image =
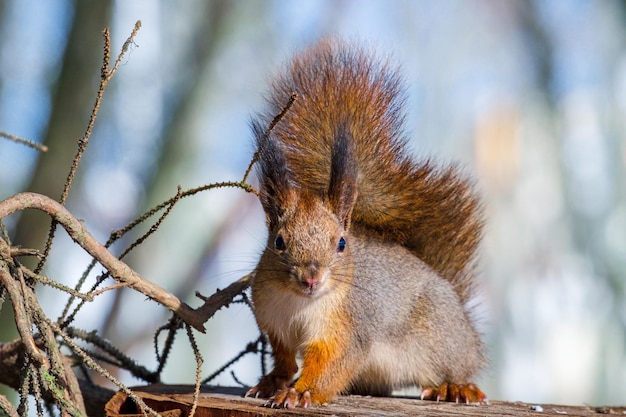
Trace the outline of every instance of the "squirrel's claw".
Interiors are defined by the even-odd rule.
[[[261,378],[261,379],[257,385],[249,389],[243,397],[266,398],[277,395],[280,391],[288,389],[287,383],[287,379],[270,374]]]
[[[246,398],[251,397],[258,398],[261,394],[261,392],[259,387],[258,385],[256,386],[251,388],[245,393],[244,397]]]
[[[266,384],[260,383],[259,384],[251,388],[245,393],[244,397],[246,398],[250,397],[259,398],[268,398],[273,394],[275,390]]]
[[[308,408],[311,404],[311,395],[309,391],[305,391],[304,393],[300,393],[293,387],[278,390],[275,395],[269,398],[264,405],[265,407],[274,408],[283,408],[292,409],[297,407]]]
[[[436,387],[423,387],[420,398],[423,400],[442,401],[471,404],[488,404],[487,396],[473,383],[463,384],[444,383]]]

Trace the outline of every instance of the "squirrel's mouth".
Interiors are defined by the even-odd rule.
[[[310,283],[301,281],[300,280],[299,285],[300,292],[304,295],[310,297],[314,297],[318,296],[323,293],[326,286],[324,282],[319,281],[314,283]]]
[[[317,265],[313,268],[309,265],[308,266],[295,272],[294,277],[300,293],[305,296],[310,297],[316,297],[326,292],[328,286],[327,283],[328,282],[327,271],[318,268]]]

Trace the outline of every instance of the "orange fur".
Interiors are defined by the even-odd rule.
[[[312,404],[325,404],[332,400],[338,393],[346,390],[355,368],[354,358],[347,356],[346,340],[350,338],[350,332],[344,331],[326,340],[313,342],[305,346],[302,365],[302,374],[293,387],[300,393],[310,392]],[[334,328],[335,333],[338,328]]]

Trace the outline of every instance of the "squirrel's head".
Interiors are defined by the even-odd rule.
[[[345,130],[339,130],[334,142],[328,188],[324,190],[303,189],[298,184],[298,179],[292,177],[285,154],[279,142],[255,128],[259,150],[259,167],[260,197],[266,216],[269,234],[268,244],[264,255],[279,279],[285,278],[284,285],[301,295],[312,297],[321,295],[338,283],[348,280],[348,265],[346,261],[350,252],[349,231],[352,211],[357,195],[357,171],[352,156],[349,132]]]

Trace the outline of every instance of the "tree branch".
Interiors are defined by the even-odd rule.
[[[79,220],[74,217],[64,206],[49,197],[35,193],[19,193],[0,202],[0,219],[20,210],[35,209],[45,212],[61,225],[75,242],[106,268],[111,275],[121,283],[138,291],[172,311],[184,321],[199,331],[204,333],[205,329],[203,324],[221,308],[229,305],[234,297],[247,289],[253,277],[253,273],[246,275],[223,290],[219,290],[211,296],[207,298],[197,295],[206,302],[200,307],[193,309],[177,297],[156,284],[144,279],[126,264],[118,259],[112,254],[87,231]],[[3,267],[10,258],[10,250],[4,241],[0,239],[0,260],[4,260]],[[13,284],[8,269],[2,268],[0,272],[0,276],[10,292]],[[31,354],[37,358],[37,352],[34,348]]]
[[[228,287],[223,290],[218,290],[209,297],[204,297],[198,292],[196,292],[196,296],[204,300],[204,304],[195,310],[195,313],[203,323],[213,316],[218,310],[229,305],[235,296],[245,291],[250,285],[255,273],[252,272],[229,285]]]
[[[21,338],[8,343],[0,343],[0,384],[8,386],[16,390],[20,390],[20,375],[16,370],[21,368],[21,364],[24,359],[24,346]],[[77,379],[80,389],[80,393],[84,399],[86,415],[97,417],[104,416],[105,405],[115,393],[115,391],[95,385],[84,379]],[[55,399],[49,391],[45,390],[42,394],[44,400],[54,404]],[[63,355],[64,366],[68,366],[71,359]],[[67,368],[65,372],[71,372]]]
[[[117,280],[124,283],[174,312],[186,322],[199,331],[204,333],[205,329],[200,315],[194,314],[194,310],[174,295],[155,284],[144,279],[126,264],[118,259],[112,254],[89,233],[79,220],[74,217],[63,205],[44,195],[33,193],[21,193],[0,202],[0,219],[18,211],[30,208],[42,211],[49,215],[65,229],[72,239],[108,270],[111,275]]]
[[[10,250],[4,239],[0,239],[0,283],[5,287],[9,294],[14,311],[15,322],[19,333],[25,348],[33,359],[42,364],[46,362],[46,357],[39,350],[32,336],[32,323],[25,309],[25,303],[20,286],[20,282],[14,279],[10,271],[11,266],[15,267],[12,258],[9,256]]]

